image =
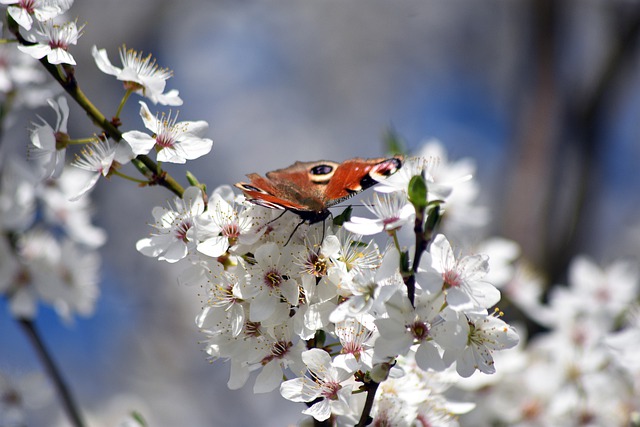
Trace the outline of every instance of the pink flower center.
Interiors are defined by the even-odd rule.
[[[192,226],[192,224],[189,220],[185,220],[176,227],[175,232],[175,237],[179,240],[181,240],[185,242],[187,241],[187,234],[189,230]]]
[[[390,231],[400,219],[399,217],[392,217],[388,218],[385,218],[382,220],[384,227],[385,230]]]
[[[362,344],[358,342],[354,341],[348,341],[350,342],[345,342],[341,351],[341,353],[346,354],[352,354],[357,358],[359,358],[360,354],[363,350]]]
[[[321,394],[324,398],[332,400],[337,400],[338,396],[336,395],[341,388],[341,386],[338,382],[332,381],[322,383],[322,390]]]
[[[26,268],[20,268],[19,270],[13,279],[13,283],[18,287],[25,287],[29,285],[31,283],[32,279],[31,275],[28,269]]]
[[[35,9],[35,0],[20,0],[19,5],[19,7],[24,9],[27,13],[32,14],[34,13]]]
[[[603,287],[597,290],[595,295],[598,300],[603,302],[604,303],[608,303],[611,299],[611,294],[609,290]]]
[[[288,353],[289,349],[293,346],[292,342],[288,341],[279,341],[274,343],[271,349],[271,354],[262,359],[261,363],[264,365],[270,361],[276,359],[280,359],[284,357]]]
[[[453,288],[458,287],[461,285],[462,281],[460,275],[454,270],[447,270],[449,271],[444,272],[442,276],[443,276],[443,280],[444,282],[445,288]]]
[[[280,286],[285,279],[285,277],[275,270],[269,270],[264,276],[264,282],[267,287],[272,288],[276,288]]]
[[[308,256],[306,261],[304,264],[305,272],[312,275],[316,277],[321,277],[326,275],[328,266],[326,260],[322,258],[315,252],[311,252]]]
[[[169,148],[174,146],[175,142],[171,135],[170,135],[166,133],[162,133],[156,136],[156,145],[162,148]]]
[[[53,49],[58,49],[66,50],[68,49],[68,45],[64,40],[58,39],[53,39],[49,41],[49,46]]]
[[[235,223],[225,224],[222,228],[222,235],[226,237],[231,240],[233,239],[237,239],[240,235],[240,229],[238,224],[234,222]]]
[[[260,327],[261,329],[261,323],[259,322],[247,322],[244,326],[244,334],[249,337],[257,337],[261,336]]]
[[[416,340],[421,341],[427,338],[429,334],[429,326],[425,323],[421,321],[415,321],[414,323],[408,326],[408,329]]]

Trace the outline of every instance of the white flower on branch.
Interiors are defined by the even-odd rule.
[[[80,155],[72,163],[72,165],[90,172],[87,176],[78,194],[71,198],[72,201],[80,198],[89,192],[96,184],[100,176],[107,176],[110,171],[116,152],[116,144],[111,143],[107,138],[100,137],[94,144],[85,146]]]
[[[0,4],[10,5],[7,9],[8,14],[15,20],[17,24],[29,32],[33,24],[34,18],[38,21],[43,22],[54,18],[65,11],[58,5],[55,2],[46,0],[0,0]]]
[[[36,59],[47,57],[47,61],[51,64],[65,64],[76,65],[75,58],[67,51],[71,45],[77,44],[77,40],[81,36],[84,25],[77,29],[76,22],[67,22],[61,25],[55,24],[50,20],[40,24],[40,28],[35,32],[35,39],[36,43],[32,45],[19,45],[18,49]]]
[[[208,128],[208,123],[204,121],[189,121],[177,122],[177,116],[163,115],[161,117],[153,116],[144,102],[140,102],[141,106],[140,113],[146,128],[152,131],[152,136],[136,130],[123,133],[123,139],[129,144],[135,155],[146,155],[155,147],[157,151],[157,160],[162,162],[177,163],[184,163],[188,160],[196,159],[209,153],[213,145],[213,140],[202,137]]]
[[[272,324],[287,318],[290,306],[298,305],[299,293],[299,285],[294,279],[293,271],[295,267],[294,260],[294,255],[302,249],[296,245],[291,244],[283,248],[279,247],[272,241],[259,247],[254,254],[255,262],[247,267],[250,279],[241,287],[242,295],[250,301],[250,321],[255,322],[268,322]]]
[[[21,235],[16,246],[16,253],[12,252],[4,240],[0,240],[0,257],[3,261],[0,265],[4,277],[0,282],[0,292],[9,295],[11,313],[16,317],[31,319],[36,316],[39,301],[52,305],[64,320],[71,321],[74,313],[86,316],[91,315],[98,295],[98,281],[99,259],[96,252],[79,247],[70,240],[65,240],[61,245],[49,231],[41,229],[35,229]]]
[[[444,235],[440,234],[434,238],[429,251],[424,254],[416,277],[419,285],[428,292],[433,293],[444,292],[446,296],[446,302],[452,309],[460,311],[478,308],[486,309],[496,304],[500,299],[500,291],[491,284],[484,280],[488,270],[488,257],[480,254],[456,258],[449,242]]]
[[[94,208],[89,197],[85,197],[71,202],[70,198],[76,195],[83,184],[83,180],[86,175],[86,171],[74,167],[68,166],[64,170],[59,179],[46,181],[46,185],[37,187],[37,196],[41,200],[43,218],[48,225],[63,230],[73,241],[92,248],[96,248],[104,244],[107,238],[106,231],[92,224],[91,216]]]
[[[467,331],[467,345],[463,351],[445,349],[443,357],[446,363],[450,364],[455,360],[457,373],[464,378],[468,377],[478,370],[487,374],[495,373],[494,359],[492,355],[494,351],[512,348],[518,343],[519,338],[514,328],[507,324],[498,317],[501,314],[497,311],[490,315],[479,313],[456,314],[466,317]]]
[[[124,46],[120,48],[120,56],[123,67],[121,68],[116,67],[110,62],[105,49],[99,49],[93,45],[92,54],[97,66],[103,72],[109,75],[115,76],[118,80],[123,81],[126,89],[131,90],[149,99],[155,104],[169,105],[172,106],[182,105],[182,101],[177,90],[173,90],[163,93],[165,89],[166,81],[172,76],[172,72],[168,69],[159,67],[150,55],[143,57],[142,53],[137,52]]]
[[[242,207],[236,208],[236,203],[230,203],[215,191],[209,201],[209,208],[204,214],[197,218],[198,232],[198,241],[197,250],[205,255],[216,258],[238,245],[250,245],[256,242],[265,230],[256,228],[253,223],[254,219],[251,215],[251,211]]]
[[[302,353],[302,359],[308,369],[310,377],[303,376],[283,382],[280,388],[281,395],[286,399],[296,402],[309,402],[320,399],[309,408],[303,411],[304,414],[310,415],[320,422],[326,420],[334,413],[343,413],[349,411],[349,400],[354,382],[350,383],[353,374],[359,365],[336,366],[327,352],[321,349],[313,348]],[[344,359],[354,363],[354,359]]]
[[[395,192],[388,194],[376,195],[373,199],[372,203],[364,205],[377,217],[373,219],[358,217],[352,217],[349,221],[344,224],[345,228],[351,232],[363,235],[370,235],[379,233],[383,231],[392,232],[412,222],[415,211],[413,206],[408,201],[406,195],[400,192]]]
[[[56,114],[56,122],[55,127],[51,127],[45,120],[39,117],[42,123],[38,124],[32,123],[32,128],[30,133],[31,147],[30,153],[32,161],[36,164],[41,179],[56,178],[60,176],[64,167],[66,152],[66,145],[64,141],[68,139],[67,126],[69,114],[69,108],[65,96],[54,99],[47,100],[48,104],[53,108]]]
[[[136,245],[136,249],[146,256],[153,257],[172,263],[176,262],[186,257],[190,250],[195,249],[195,231],[194,226],[195,218],[204,212],[204,203],[201,188],[191,186],[185,189],[182,199],[175,197],[173,208],[156,207],[152,210],[155,221],[154,227],[158,231],[150,237],[139,240]]]
[[[424,370],[430,369],[440,371],[446,368],[441,356],[441,348],[463,349],[467,337],[458,321],[454,320],[444,320],[440,315],[444,302],[444,297],[442,293],[434,295],[422,294],[416,295],[414,306],[410,302],[405,293],[398,290],[386,303],[386,317],[377,319],[375,323],[381,336],[375,342],[375,354],[383,358],[406,354],[416,344],[415,358],[417,365]]]

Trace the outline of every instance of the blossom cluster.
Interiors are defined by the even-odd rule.
[[[537,333],[521,343],[516,350],[497,361],[502,369],[496,376],[477,375],[457,384],[461,389],[476,396],[477,408],[473,414],[473,424],[488,425],[533,425],[546,426],[569,425],[603,425],[620,426],[637,425],[640,418],[640,365],[637,358],[640,339],[640,309],[638,305],[640,274],[637,264],[629,261],[617,261],[604,268],[585,256],[577,256],[569,267],[568,285],[556,287],[549,295],[546,302],[542,302],[542,280],[520,261],[512,277],[503,283],[502,290],[507,297],[532,319],[544,328],[544,332]]]
[[[106,240],[106,232],[92,224],[92,210],[88,198],[75,203],[69,201],[76,191],[76,184],[82,177],[78,170],[70,167],[59,180],[49,180],[52,175],[60,176],[64,168],[64,151],[55,150],[55,136],[66,134],[68,107],[64,98],[53,100],[54,91],[45,84],[46,77],[36,60],[23,53],[25,46],[3,45],[0,54],[2,58],[0,70],[0,96],[4,106],[10,98],[14,107],[36,107],[49,103],[56,113],[56,125],[52,127],[43,119],[30,130],[31,146],[28,163],[6,148],[0,161],[0,294],[8,298],[10,312],[19,319],[34,319],[41,303],[54,308],[64,320],[71,321],[76,314],[87,316],[92,314],[98,293],[100,259],[97,250]],[[27,39],[48,27],[46,23],[63,14],[71,2],[29,2],[20,2],[3,0],[9,15],[25,32]],[[4,126],[14,122],[5,118]],[[36,31],[34,23],[40,26]]]
[[[56,119],[51,123],[49,110],[33,121],[20,145],[27,146],[27,161],[14,154],[15,150],[3,141],[0,159],[0,297],[7,300],[11,315],[31,326],[41,305],[50,306],[68,323],[77,315],[92,316],[99,293],[99,273],[101,261],[97,250],[106,242],[106,232],[92,224],[93,210],[88,196],[100,178],[116,175],[135,180],[120,171],[137,157],[155,153],[158,161],[180,163],[208,154],[214,143],[204,135],[209,126],[203,121],[180,122],[162,112],[152,114],[144,102],[140,102],[142,122],[152,135],[134,130],[122,133],[119,115],[130,94],[135,93],[156,104],[174,106],[183,104],[177,90],[164,90],[172,71],[158,66],[153,58],[124,47],[120,50],[121,67],[112,65],[105,50],[94,47],[92,53],[98,69],[122,82],[124,97],[114,119],[96,129],[96,135],[75,139],[71,137],[68,127],[70,112],[67,96],[61,95],[62,85],[75,88],[71,97],[86,108],[92,104],[80,90],[75,70],[76,61],[71,51],[82,34],[84,26],[66,19],[65,15],[74,0],[0,0],[6,7],[8,25],[2,28],[5,38],[0,50],[0,101],[2,105],[1,129],[6,132],[16,121],[13,116],[23,108],[51,107]],[[3,380],[0,372],[0,425],[23,425],[23,408],[30,405],[31,399]],[[108,121],[97,116],[94,109],[94,122],[99,124]],[[47,78],[47,70],[54,78]]]
[[[0,272],[0,293],[8,297],[12,314],[19,318],[32,319],[36,316],[39,302],[51,305],[65,320],[71,320],[74,313],[87,316],[91,314],[98,295],[99,269],[100,260],[96,249],[103,244],[106,238],[105,232],[91,223],[91,209],[87,200],[75,203],[69,200],[77,175],[71,170],[60,180],[41,183],[31,174],[27,164],[14,158],[5,160],[0,175]]]
[[[2,265],[0,292],[8,296],[12,312],[18,317],[33,318],[39,301],[52,305],[67,319],[74,312],[90,314],[98,293],[97,288],[99,258],[93,250],[105,243],[105,232],[91,225],[89,200],[83,197],[91,191],[100,177],[109,177],[138,155],[147,155],[154,149],[158,161],[180,163],[202,156],[212,150],[212,140],[203,137],[209,126],[203,121],[179,121],[164,114],[153,115],[145,103],[141,101],[140,115],[145,126],[153,135],[134,130],[123,133],[121,141],[101,131],[99,135],[75,140],[68,133],[69,109],[67,97],[42,89],[44,76],[36,59],[43,59],[53,66],[74,65],[75,61],[68,49],[76,43],[82,32],[73,21],[64,21],[64,14],[73,2],[69,0],[45,1],[27,1],[1,0],[7,7],[11,30],[21,43],[3,47],[0,74],[0,90],[4,99],[18,100],[17,105],[37,106],[48,104],[56,114],[53,126],[42,117],[31,125],[29,132],[28,163],[12,158],[2,158],[0,190],[0,213]],[[92,53],[99,69],[123,82],[126,102],[129,93],[137,93],[160,105],[181,105],[177,90],[165,91],[166,82],[172,72],[158,66],[152,58],[123,47],[120,52],[122,69],[112,65],[105,50],[94,47]],[[76,145],[81,147],[70,167],[67,163],[67,151]]]
[[[639,270],[632,262],[617,262],[604,269],[583,256],[573,260],[567,285],[545,295],[541,280],[527,269],[515,243],[496,238],[478,243],[469,239],[490,221],[487,208],[478,203],[480,190],[475,179],[471,160],[449,161],[442,145],[431,140],[414,157],[406,158],[398,172],[377,184],[365,205],[370,215],[361,218],[347,209],[342,214],[311,223],[288,211],[260,206],[224,185],[209,193],[195,180],[168,206],[153,208],[154,232],[136,243],[141,254],[184,267],[177,281],[203,288],[202,310],[196,315],[196,326],[203,332],[209,359],[227,361],[230,366],[229,389],[244,387],[253,378],[253,391],[259,394],[278,390],[283,398],[305,404],[304,414],[333,425],[545,425],[640,425],[640,366],[637,356],[640,339]],[[107,233],[93,224],[89,194],[101,179],[116,176],[153,186],[166,177],[158,163],[182,164],[210,153],[213,144],[205,120],[179,121],[176,111],[152,111],[147,102],[162,107],[183,105],[178,91],[165,86],[173,72],[158,65],[152,57],[123,46],[119,51],[120,65],[113,65],[105,49],[94,46],[90,51],[98,69],[122,83],[123,98],[112,120],[97,116],[82,92],[69,93],[101,126],[89,138],[70,137],[68,97],[47,82],[45,70],[67,88],[79,88],[72,51],[85,27],[65,18],[73,0],[0,0],[6,7],[11,42],[0,45],[0,96],[3,106],[2,129],[11,124],[13,111],[24,106],[52,108],[31,124],[28,133],[28,163],[3,150],[0,159],[0,292],[14,317],[26,323],[36,318],[40,304],[51,306],[66,321],[92,314],[99,294],[100,249]],[[21,402],[26,406],[40,406],[50,392],[30,376],[14,382],[0,373],[0,424],[23,425]],[[121,130],[120,112],[132,93],[141,96],[139,114],[145,130]],[[516,332],[496,305],[512,304],[539,330],[524,340],[525,325]],[[134,165],[147,179],[137,180],[122,173],[126,165]],[[133,414],[120,425],[145,425]]]
[[[155,231],[136,245],[140,253],[172,263],[182,260],[188,264],[179,278],[182,283],[203,285],[206,293],[203,310],[197,317],[197,324],[207,336],[207,352],[212,359],[229,360],[231,371],[228,386],[233,389],[244,386],[252,373],[257,372],[253,389],[257,394],[278,389],[284,398],[297,402],[314,402],[303,412],[322,422],[332,417],[342,425],[355,425],[365,402],[367,384],[393,380],[396,385],[380,387],[372,416],[380,422],[401,417],[409,426],[414,420],[446,415],[454,422],[453,406],[435,388],[421,400],[397,391],[426,377],[440,384],[452,384],[444,376],[470,377],[475,371],[495,373],[493,352],[512,347],[519,341],[515,330],[501,319],[499,311],[490,309],[500,300],[500,292],[485,279],[489,265],[488,257],[480,254],[462,255],[455,252],[445,235],[437,233],[413,270],[402,269],[410,251],[396,243],[384,242],[382,247],[368,236],[383,232],[383,236],[399,236],[403,227],[413,228],[417,211],[410,201],[409,182],[416,177],[427,180],[428,199],[447,216],[447,201],[456,191],[456,184],[469,181],[468,175],[442,182],[433,178],[439,164],[431,157],[409,158],[397,174],[380,183],[369,207],[377,218],[350,217],[341,227],[330,221],[308,224],[290,212],[255,205],[223,185],[206,198],[200,187],[191,187],[169,207],[154,207]],[[405,281],[413,273],[415,291],[410,295]]]

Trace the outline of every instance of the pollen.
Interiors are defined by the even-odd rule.
[[[308,256],[303,265],[305,273],[312,275],[316,277],[321,277],[326,275],[328,267],[328,262],[326,258],[319,256],[316,252],[311,252]]]
[[[283,275],[281,275],[278,271],[272,270],[271,270],[264,275],[264,282],[266,286],[273,289],[279,287],[285,279]]]

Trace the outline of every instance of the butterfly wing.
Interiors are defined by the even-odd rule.
[[[324,190],[339,164],[331,161],[318,161],[314,162],[297,162],[289,167],[269,172],[263,177],[255,173],[247,175],[251,183],[240,183],[236,184],[252,202],[271,208],[292,210],[298,212],[322,212],[326,210],[324,203]]]
[[[340,164],[334,172],[324,191],[324,205],[329,207],[339,203],[363,191],[396,172],[402,165],[403,158],[400,156],[389,158],[382,158],[368,159],[356,158],[350,159]]]
[[[375,178],[381,179],[394,173],[402,164],[402,157],[368,159],[356,158],[340,163],[325,160],[313,162],[297,162],[289,167],[269,172],[263,177],[255,173],[247,175],[251,183],[237,183],[236,187],[240,188],[251,202],[266,207],[293,211],[303,219],[312,222],[321,221],[329,215],[328,207],[332,206],[372,186],[378,182]]]

